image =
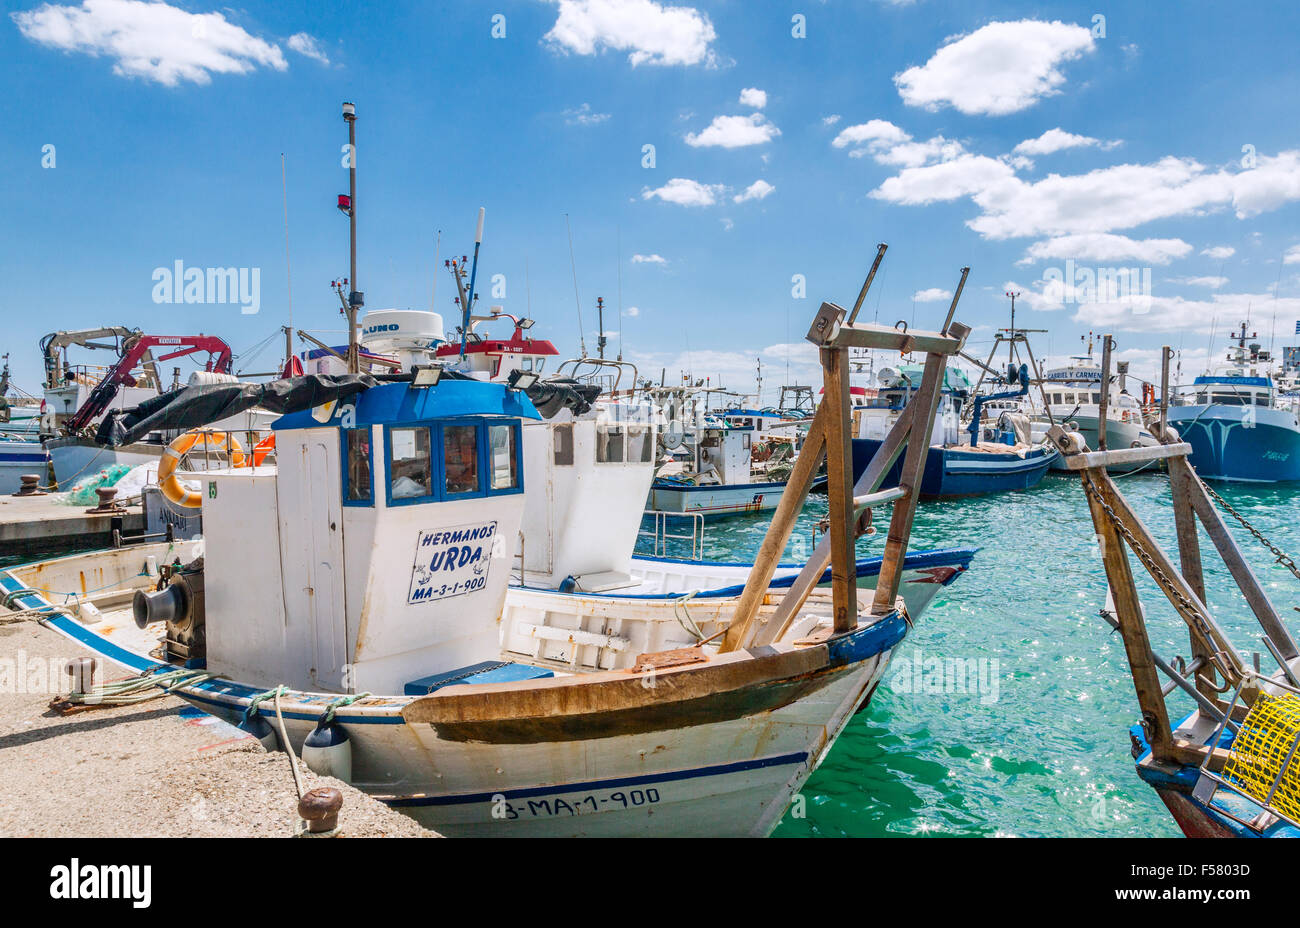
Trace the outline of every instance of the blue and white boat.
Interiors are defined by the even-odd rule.
[[[1226,363],[1195,379],[1191,387],[1183,387],[1168,410],[1168,421],[1192,447],[1191,462],[1201,478],[1245,482],[1275,482],[1300,480],[1300,422],[1294,405],[1283,404],[1271,374],[1272,357],[1257,343],[1248,343],[1246,323],[1242,323],[1228,352]]]
[[[982,417],[983,402],[1014,394],[975,397],[973,421],[963,426],[959,414],[970,393],[970,382],[958,369],[948,368],[922,479],[921,496],[932,498],[963,496],[1034,488],[1041,480],[1058,454],[1046,444],[1032,442],[1029,418],[1003,412],[993,424],[986,424]],[[920,382],[920,369],[906,367],[897,372],[887,368],[879,374],[882,386],[877,397],[859,410],[858,436],[853,440],[854,479],[861,475]],[[882,489],[897,486],[902,474],[902,456],[885,476]],[[1022,395],[1028,380],[1015,395]]]

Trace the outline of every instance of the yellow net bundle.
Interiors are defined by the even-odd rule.
[[[1223,770],[1223,778],[1238,787],[1247,795],[1261,803],[1267,803],[1292,819],[1300,820],[1300,749],[1291,756],[1300,734],[1300,696],[1288,694],[1276,696],[1261,692],[1243,721],[1233,743]],[[1285,763],[1286,770],[1279,783],[1277,778]]]

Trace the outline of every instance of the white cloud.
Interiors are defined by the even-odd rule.
[[[933,302],[950,300],[952,296],[952,292],[941,288],[927,288],[914,293],[911,299],[915,302]]]
[[[839,122],[842,117],[838,114],[831,114],[822,118],[823,125],[828,126],[832,126]]]
[[[666,265],[668,260],[657,254],[644,255],[640,254],[634,254],[631,259],[632,263],[640,263],[661,265]]]
[[[1210,172],[1195,160],[1170,156],[1149,164],[1121,164],[1077,175],[1052,174],[1034,183],[1017,178],[1012,165],[984,156],[965,154],[947,162],[905,169],[871,193],[874,198],[902,204],[926,204],[969,196],[982,212],[966,224],[989,240],[1029,236],[1057,236],[1128,229],[1156,220],[1199,214],[1232,206],[1240,219],[1300,198],[1300,151],[1284,151],[1274,157],[1260,156],[1258,168],[1238,172],[1222,169]]]
[[[60,50],[114,58],[113,72],[123,77],[141,77],[171,87],[186,81],[208,85],[212,74],[245,74],[263,65],[283,72],[288,67],[280,48],[227,21],[221,13],[194,14],[163,3],[138,0],[85,0],[81,6],[60,6],[49,3],[35,9],[10,14],[22,34],[30,40]]]
[[[307,33],[301,32],[290,36],[286,43],[289,49],[326,65],[330,63],[328,57],[316,39]]]
[[[544,38],[559,50],[584,55],[593,55],[603,47],[628,52],[628,60],[634,66],[645,64],[665,66],[715,63],[715,55],[709,44],[717,37],[714,28],[707,15],[691,7],[669,6],[648,0],[554,0],[559,6],[557,21]]]
[[[1216,260],[1225,260],[1231,257],[1235,254],[1235,248],[1231,246],[1215,246],[1208,247],[1200,252],[1200,254]]]
[[[764,109],[767,103],[767,95],[765,91],[755,88],[743,88],[740,94],[739,101],[740,105],[749,106],[758,109]]]
[[[624,315],[628,317],[636,317],[640,315],[640,309],[635,306],[629,306],[624,310]]]
[[[1283,257],[1283,264],[1289,264],[1300,263],[1300,245],[1294,245],[1287,249]]]
[[[642,192],[642,199],[658,198],[666,202],[687,206],[712,206],[726,191],[725,185],[712,185],[702,184],[694,180],[685,178],[672,178],[664,186],[655,189],[645,188]]]
[[[1045,155],[1069,148],[1099,146],[1106,149],[1112,148],[1120,143],[1116,141],[1103,142],[1096,138],[1069,133],[1059,128],[1052,128],[1036,138],[1023,141],[1013,148],[1014,153],[1034,156]]]
[[[1169,278],[1170,282],[1185,285],[1206,287],[1210,289],[1220,289],[1229,282],[1229,278],[1221,276],[1197,276],[1191,277]]]
[[[1152,239],[1136,240],[1125,236],[1107,233],[1082,233],[1058,237],[1034,243],[1027,249],[1025,258],[1017,263],[1026,264],[1036,260],[1071,259],[1086,261],[1113,262],[1132,260],[1151,265],[1164,265],[1175,259],[1185,257],[1194,247],[1180,239]]]
[[[610,114],[594,112],[589,103],[585,102],[578,107],[570,109],[564,111],[566,124],[587,126],[600,124],[610,118]]]
[[[913,141],[912,136],[894,124],[885,120],[873,119],[867,123],[846,127],[832,141],[832,146],[838,148],[856,146],[849,153],[851,157],[871,156],[879,163],[893,166],[914,167],[934,161],[949,161],[964,153],[965,149],[960,142],[937,136],[922,142]]]
[[[759,200],[763,199],[775,191],[775,187],[762,179],[758,179],[741,193],[733,197],[734,203],[742,203],[751,200]]]
[[[694,147],[712,147],[735,148],[767,143],[781,134],[778,128],[766,120],[765,116],[759,112],[746,116],[718,116],[713,119],[712,123],[698,134],[688,133],[685,138],[686,143]]]
[[[1135,313],[1132,307],[1117,302],[1083,304],[1072,317],[1075,322],[1097,328],[1143,332],[1185,332],[1208,333],[1214,326],[1221,333],[1227,325],[1266,311],[1271,318],[1275,311],[1279,320],[1300,319],[1300,297],[1284,297],[1275,300],[1273,293],[1240,293],[1232,294],[1214,293],[1208,299],[1194,300],[1181,297],[1153,296],[1149,311]]]
[[[1094,49],[1094,42],[1090,29],[1057,21],[1024,20],[1013,22],[994,22],[941,47],[924,66],[913,67],[893,76],[904,103],[933,110],[949,104],[965,114],[1003,115],[1023,110],[1042,97],[1058,93],[1065,79],[1058,67]]]

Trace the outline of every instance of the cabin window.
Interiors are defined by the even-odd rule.
[[[346,469],[345,477],[346,481],[344,497],[346,503],[354,503],[371,504],[373,496],[373,485],[371,465],[371,434],[368,428],[344,430]]]
[[[1059,405],[1064,403],[1064,400],[1062,398],[1062,394],[1058,393],[1054,393],[1052,403]]]
[[[554,464],[558,466],[570,466],[574,464],[574,450],[573,427],[570,423],[553,426],[553,446]]]
[[[1101,401],[1101,395],[1098,391],[1092,394],[1092,403],[1099,405]]]
[[[530,372],[533,370],[533,359],[528,357],[521,358],[520,370]]]
[[[477,463],[477,427],[473,425],[447,425],[443,429],[444,481],[445,494],[450,495],[480,491],[480,486]]]
[[[542,373],[545,366],[546,360],[545,358],[537,358],[533,369],[535,373],[540,374]]]
[[[511,424],[493,425],[488,426],[489,449],[491,465],[491,490],[515,489],[519,487],[518,470],[518,461],[515,426]]]
[[[747,450],[751,448],[752,438],[751,434],[747,432],[742,437],[742,444],[743,448]]]
[[[624,435],[621,429],[617,427],[597,430],[596,463],[622,463],[624,459]]]
[[[432,495],[432,465],[430,431],[428,427],[400,427],[390,429],[390,496],[394,499],[413,499]]]
[[[627,432],[626,459],[628,463],[648,463],[652,461],[652,430],[644,427],[630,427]]]

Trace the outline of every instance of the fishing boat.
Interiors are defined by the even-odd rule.
[[[904,490],[873,491],[881,468],[851,488],[847,455],[828,436],[847,435],[847,394],[828,393],[796,467],[794,492],[778,513],[735,606],[694,618],[702,637],[686,648],[614,651],[603,667],[499,658],[511,553],[525,510],[522,426],[539,417],[525,391],[429,367],[370,386],[357,377],[353,394],[287,413],[274,423],[277,463],[257,462],[203,474],[204,540],[126,547],[4,571],[0,583],[16,607],[49,610],[49,626],[207,711],[265,737],[273,720],[312,768],[347,780],[448,834],[766,834],[876,683],[910,625],[904,602],[897,597],[914,507]],[[788,589],[769,587],[822,453],[840,484],[831,490],[831,528]],[[871,606],[857,602],[851,540],[870,521],[866,509],[893,500],[893,525]],[[825,333],[827,353],[838,358],[843,342],[898,348],[895,330],[844,323]],[[885,467],[911,443],[928,444],[929,414],[897,428],[881,461]],[[968,329],[954,322],[948,332],[915,336],[938,359],[959,349]],[[76,589],[81,576],[95,593],[67,605],[54,591]],[[816,589],[828,564],[833,576],[831,591]]]
[[[1243,322],[1227,353],[1226,362],[1196,379],[1190,387],[1182,387],[1168,413],[1169,420],[1192,447],[1192,463],[1203,478],[1228,481],[1273,482],[1300,480],[1300,422],[1293,402],[1284,402],[1278,394],[1271,374],[1272,358],[1258,343],[1248,343],[1247,324]]]
[[[1029,489],[1039,484],[1057,454],[1051,447],[1033,441],[1027,418],[1002,411],[989,423],[984,420],[984,404],[1024,395],[1028,388],[1028,371],[1024,365],[1014,373],[1020,389],[996,394],[981,394],[972,398],[970,382],[960,370],[950,367],[945,373],[942,399],[936,410],[935,441],[927,455],[921,487],[922,497],[940,498]],[[878,451],[892,423],[897,421],[918,391],[921,369],[904,367],[899,370],[887,368],[879,372],[879,396],[857,412],[858,430],[853,442],[854,473],[861,473]],[[887,475],[884,486],[894,486],[901,478],[901,464]],[[971,420],[964,427],[959,419],[968,399],[972,402]]]
[[[1300,771],[1293,762],[1300,740],[1300,649],[1234,541],[1209,489],[1190,462],[1193,446],[1182,439],[1162,403],[1161,420],[1152,426],[1161,445],[1092,452],[1079,434],[1054,426],[1051,437],[1083,484],[1107,577],[1108,595],[1101,617],[1121,635],[1142,717],[1129,731],[1137,775],[1155,790],[1182,831],[1189,837],[1300,837]],[[1176,564],[1134,512],[1107,468],[1163,459],[1168,465],[1178,556]],[[1270,673],[1232,642],[1206,603],[1211,573],[1203,566],[1199,528],[1210,538],[1240,597],[1259,623],[1260,638],[1278,668]],[[1127,552],[1131,551],[1188,628],[1190,656],[1166,658],[1156,653]],[[1164,387],[1168,386],[1169,347],[1163,348]],[[1246,530],[1255,531],[1237,512],[1227,510]]]
[[[1036,418],[1035,428],[1043,433],[1055,422],[1072,423],[1071,430],[1081,434],[1089,447],[1099,448],[1098,433],[1103,397],[1101,368],[1093,361],[1090,341],[1088,354],[1072,357],[1066,366],[1048,370],[1044,377],[1043,392],[1050,415]],[[1126,366],[1121,366],[1119,391],[1106,390],[1106,448],[1150,447],[1159,443],[1146,427],[1141,402],[1128,392],[1123,382]],[[1053,470],[1064,470],[1064,464],[1059,458],[1053,465]]]

